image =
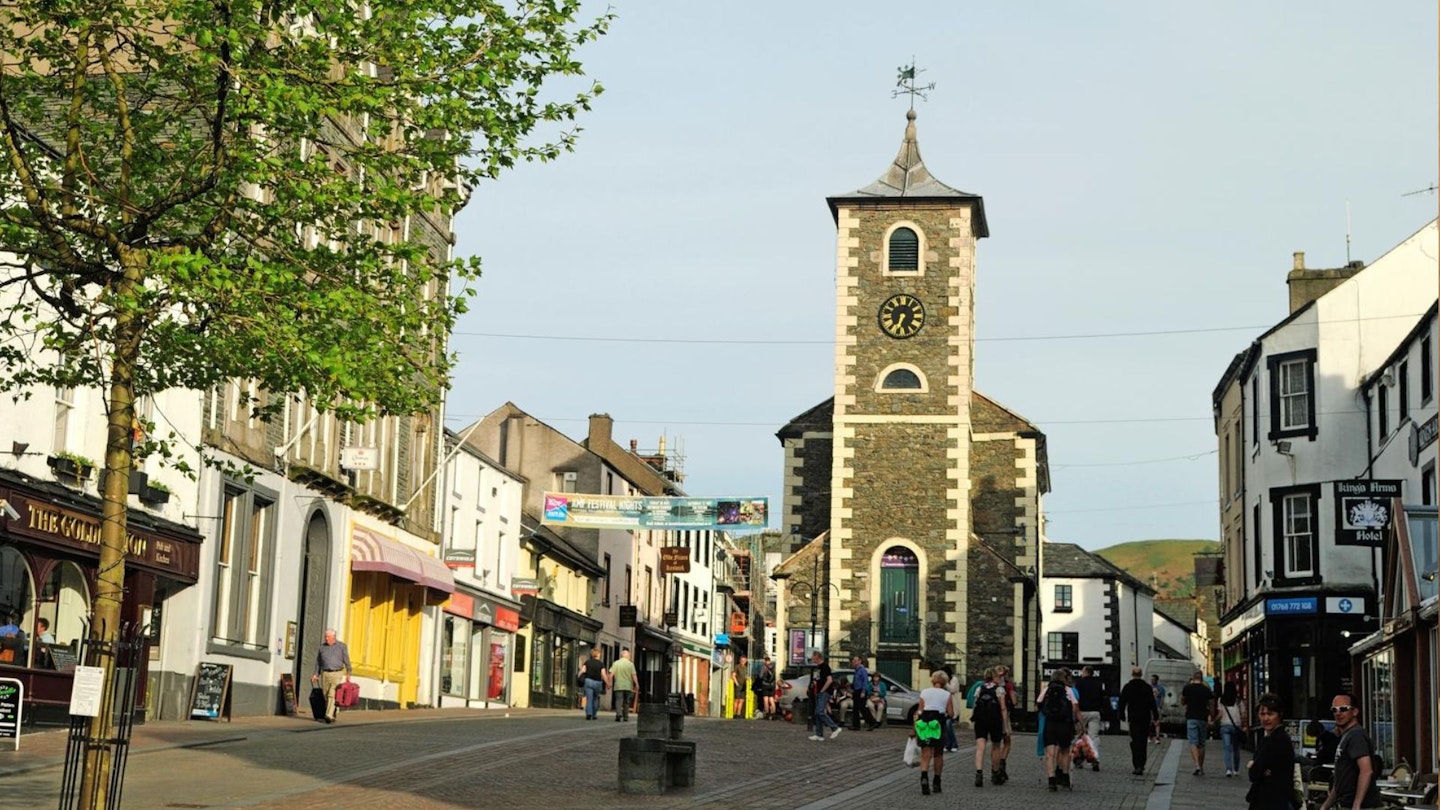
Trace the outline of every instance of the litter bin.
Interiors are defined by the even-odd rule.
[[[689,715],[694,715],[696,708],[696,699],[694,693],[685,693],[684,698],[684,703],[685,713]]]

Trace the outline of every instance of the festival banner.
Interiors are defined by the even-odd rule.
[[[766,528],[768,521],[768,498],[716,498],[613,496],[591,494],[545,492],[542,523],[580,528],[739,530]]]

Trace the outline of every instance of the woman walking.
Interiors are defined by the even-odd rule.
[[[1225,777],[1229,778],[1241,772],[1240,763],[1243,735],[1248,733],[1248,714],[1245,701],[1238,697],[1238,690],[1235,681],[1226,681],[1222,692],[1219,715],[1220,733],[1223,745],[1223,759],[1226,770]]]
[[[933,791],[940,794],[944,757],[944,731],[946,724],[955,718],[954,696],[947,689],[949,678],[944,671],[938,670],[931,674],[931,687],[922,690],[917,706],[921,709],[914,723],[912,733],[921,749],[920,775],[922,795],[928,795]],[[933,783],[930,775],[933,763]]]
[[[584,692],[585,701],[584,708],[586,720],[595,720],[598,710],[599,696],[604,690],[606,678],[608,674],[601,659],[601,651],[598,646],[591,648],[589,658],[582,664],[581,681]]]
[[[1263,734],[1253,759],[1249,764],[1249,775],[1251,786],[1246,796],[1250,810],[1292,810],[1295,756],[1291,741],[1281,724],[1280,698],[1270,693],[1264,693],[1257,702],[1259,719]]]

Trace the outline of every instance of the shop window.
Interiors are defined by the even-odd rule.
[[[34,626],[32,575],[25,557],[14,546],[0,546],[0,626],[10,628],[13,617],[14,634],[7,632],[4,638],[0,638],[0,653],[7,663],[23,666],[28,664],[30,628]]]
[[[550,658],[551,668],[551,691],[554,695],[563,696],[569,694],[569,686],[571,682],[569,669],[570,663],[569,642],[557,634],[552,637],[552,646]]]
[[[85,576],[77,564],[68,561],[60,563],[53,568],[40,588],[35,621],[36,635],[39,642],[39,622],[43,619],[48,625],[48,632],[52,638],[50,645],[70,654],[69,661],[77,657],[83,642],[90,613],[90,596]],[[49,668],[68,666],[67,656],[59,652],[54,652],[37,643],[34,661],[34,666]]]
[[[1047,657],[1049,661],[1064,662],[1073,662],[1078,660],[1078,640],[1079,634],[1075,632],[1049,632],[1047,638]]]
[[[248,651],[268,658],[269,612],[274,537],[275,495],[271,493],[227,483],[223,489],[220,533],[216,546],[215,580],[216,588],[211,636],[212,644],[232,648],[230,652]]]
[[[467,667],[470,639],[470,622],[451,615],[445,615],[442,632],[441,665],[441,691],[446,694],[462,696],[466,695]]]
[[[491,631],[489,645],[489,656],[485,694],[486,699],[490,701],[508,701],[507,689],[508,680],[505,676],[506,655],[509,635],[498,631]]]
[[[531,691],[545,692],[545,678],[550,660],[549,652],[548,635],[536,633],[533,644],[533,653],[531,659]]]

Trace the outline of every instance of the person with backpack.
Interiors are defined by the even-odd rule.
[[[984,786],[983,769],[986,747],[989,742],[991,765],[991,785],[1002,785],[1009,778],[1001,772],[1001,752],[1000,746],[1009,730],[1009,716],[1003,688],[996,680],[996,667],[985,670],[983,682],[975,694],[971,719],[975,732],[976,741],[975,762],[975,787]]]
[[[1001,686],[1005,696],[1005,708],[1009,718],[1015,718],[1015,712],[1019,705],[1017,698],[1017,691],[1013,681],[1009,678],[1009,668],[1005,665],[999,665],[996,669],[996,679]],[[998,746],[1000,754],[1000,771],[1002,782],[1008,781],[1007,759],[1010,752],[1013,738],[1010,723],[1008,722],[1002,743]]]
[[[1053,673],[1050,681],[1037,698],[1037,707],[1044,720],[1044,729],[1041,737],[1044,747],[1044,766],[1048,779],[1048,789],[1053,792],[1063,785],[1067,790],[1072,789],[1069,772],[1070,751],[1076,726],[1079,719],[1078,699],[1073,699],[1067,684],[1070,674],[1068,669],[1060,668]]]
[[[939,793],[942,788],[941,780],[945,750],[944,745],[944,730],[948,721],[953,720],[955,713],[954,695],[947,689],[950,679],[942,669],[931,672],[931,686],[921,691],[919,702],[915,705],[919,711],[912,727],[912,733],[921,749],[921,795],[929,795],[932,791]],[[933,784],[929,774],[933,762]]]

